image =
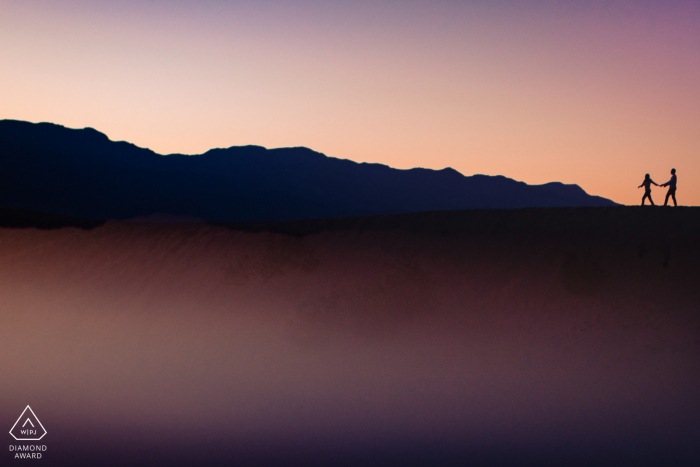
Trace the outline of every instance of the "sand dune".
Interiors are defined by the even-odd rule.
[[[78,465],[93,461],[101,465],[187,465],[304,464],[490,464],[585,465],[620,462],[690,464],[700,460],[700,397],[700,208],[650,209],[619,207],[442,212],[330,220],[238,224],[109,222],[50,229],[0,228],[0,393],[4,394],[0,417],[9,428],[28,403],[46,427],[46,465]]]

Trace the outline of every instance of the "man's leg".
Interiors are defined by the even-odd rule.
[[[674,206],[678,206],[677,205],[675,194],[675,190],[672,194],[672,198],[673,200]]]
[[[666,195],[665,199],[664,206],[667,206],[668,201],[670,194],[671,196],[671,191],[669,190]]]

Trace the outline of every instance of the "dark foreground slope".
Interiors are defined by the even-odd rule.
[[[28,403],[48,430],[44,463],[53,465],[698,465],[700,424],[700,209],[622,207],[441,212],[304,222],[233,224],[154,224],[111,221],[91,229],[0,228],[0,395],[0,423],[10,427]]]
[[[0,120],[0,199],[3,207],[29,209],[97,219],[124,219],[158,213],[199,218],[210,221],[239,221],[309,219],[453,209],[588,206],[614,205],[613,201],[586,194],[579,186],[554,183],[532,186],[500,176],[493,177],[481,175],[466,177],[452,169],[436,171],[425,169],[398,170],[379,164],[363,164],[332,158],[305,148],[267,149],[255,146],[212,150],[200,156],[160,155],[124,142],[112,142],[103,134],[92,129],[72,130],[56,125]]]

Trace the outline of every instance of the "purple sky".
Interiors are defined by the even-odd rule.
[[[636,205],[643,194],[637,188],[648,171],[658,183],[668,181],[670,168],[678,168],[680,204],[700,204],[700,63],[700,5],[696,2],[581,2],[472,2],[170,1],[1,1],[0,6],[0,118],[55,122],[70,127],[94,127],[115,140],[126,140],[161,153],[201,153],[213,147],[253,144],[269,147],[306,146],[334,157],[385,163],[398,168],[450,166],[465,174],[501,174],[530,183],[556,181],[579,184],[588,192]],[[663,190],[653,192],[661,202]]]

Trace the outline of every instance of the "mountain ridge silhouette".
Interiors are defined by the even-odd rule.
[[[217,222],[246,221],[275,221],[330,218],[443,210],[547,207],[616,206],[611,200],[589,195],[578,186],[553,182],[541,185],[530,185],[501,176],[474,175],[466,176],[451,168],[436,170],[421,168],[402,170],[383,165],[333,158],[304,147],[268,149],[254,145],[212,149],[200,155],[159,154],[123,141],[115,142],[94,128],[72,129],[50,123],[32,123],[14,120],[0,120],[0,207],[35,210],[93,219],[125,219],[157,213],[194,217]]]

